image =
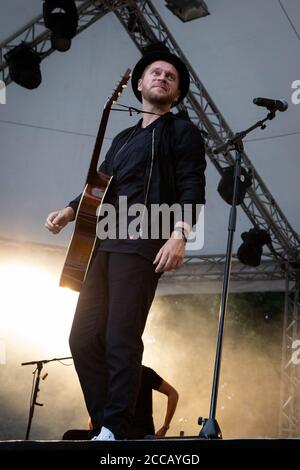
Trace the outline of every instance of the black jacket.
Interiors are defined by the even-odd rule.
[[[191,121],[177,117],[171,113],[167,113],[159,120],[155,129],[155,154],[148,195],[147,205],[166,203],[170,205],[176,203],[181,205],[188,204],[193,205],[192,226],[196,223],[198,214],[196,210],[196,205],[205,204],[205,177],[204,173],[206,167],[204,143],[200,131]],[[113,172],[113,158],[116,148],[120,148],[120,144],[126,141],[135,126],[124,130],[115,137],[99,170],[111,176]],[[149,155],[148,164],[145,169],[144,190],[145,196],[150,170],[151,155]],[[77,211],[81,195],[71,201],[68,205]]]

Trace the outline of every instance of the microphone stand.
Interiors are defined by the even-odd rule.
[[[266,129],[266,120],[271,120],[275,117],[276,109],[270,109],[266,118],[258,122],[244,131],[237,133],[223,144],[217,146],[213,152],[214,154],[225,153],[228,151],[235,150],[234,182],[233,191],[233,198],[230,211],[228,226],[228,232],[226,256],[219,318],[216,353],[211,398],[209,418],[205,418],[199,417],[198,423],[202,428],[199,433],[199,437],[205,439],[222,439],[222,433],[216,418],[217,399],[219,383],[220,372],[222,351],[223,333],[228,297],[228,291],[231,269],[233,240],[236,227],[236,221],[237,211],[236,211],[238,191],[239,178],[241,174],[241,167],[242,153],[244,149],[243,141],[244,137],[256,128]]]
[[[31,365],[36,365],[35,371],[33,372],[34,376],[34,381],[33,392],[31,396],[30,402],[30,406],[28,422],[25,440],[29,440],[31,425],[34,413],[34,405],[41,406],[45,406],[42,404],[37,402],[37,397],[40,390],[39,387],[41,371],[42,371],[43,365],[49,362],[70,359],[73,357],[65,357],[63,358],[56,358],[48,360],[35,361],[29,362],[21,363],[22,366]],[[37,376],[36,374],[37,371]]]

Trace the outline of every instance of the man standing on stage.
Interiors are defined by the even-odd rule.
[[[107,238],[99,241],[95,249],[93,260],[80,293],[70,337],[70,346],[88,410],[92,420],[96,440],[110,440],[127,438],[126,430],[134,411],[139,388],[143,347],[142,336],[159,278],[163,272],[178,268],[182,264],[185,253],[185,244],[192,226],[196,223],[199,206],[205,203],[205,150],[200,131],[188,120],[180,118],[171,113],[171,108],[182,101],[189,89],[189,74],[185,64],[176,56],[165,50],[145,54],[135,67],[132,76],[132,87],[137,98],[142,104],[143,117],[135,126],[125,130],[116,136],[100,168],[102,172],[115,177],[108,198],[119,216],[119,197],[127,197],[128,209],[135,204],[143,204],[147,210],[156,204],[179,204],[183,212],[186,206],[192,208],[188,220],[183,217],[172,222],[168,238],[149,238],[132,236],[128,231],[126,238]],[[69,221],[74,220],[79,202],[79,196],[62,210],[53,212],[47,217],[46,226],[52,233],[58,233]],[[147,229],[154,226],[154,220],[146,220]],[[131,219],[128,215],[128,226]]]

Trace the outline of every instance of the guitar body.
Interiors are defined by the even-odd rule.
[[[80,292],[83,283],[91,260],[96,242],[96,229],[98,221],[97,211],[98,207],[102,204],[110,184],[113,177],[97,171],[99,157],[105,133],[111,106],[115,103],[125,87],[130,77],[131,70],[127,69],[123,77],[114,92],[105,105],[102,116],[86,181],[86,184],[79,204],[75,221],[74,231],[70,242],[61,276],[59,285]]]
[[[106,193],[113,178],[103,173],[97,173],[97,181],[86,184],[79,205],[75,221],[75,225],[72,237],[68,248],[66,257],[59,284],[62,287],[66,287],[79,292],[84,281],[92,256],[96,240],[96,228],[99,217],[97,215],[97,209],[104,201]]]

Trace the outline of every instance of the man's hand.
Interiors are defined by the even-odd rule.
[[[70,207],[67,207],[63,209],[58,211],[51,212],[48,216],[46,220],[45,226],[50,232],[54,234],[58,234],[70,221],[74,220],[75,216],[75,214],[74,210]]]
[[[156,273],[170,271],[170,270],[179,268],[183,262],[185,251],[185,242],[181,236],[177,234],[179,233],[173,232],[170,239],[163,245],[157,254],[153,264],[157,264],[155,271]]]

